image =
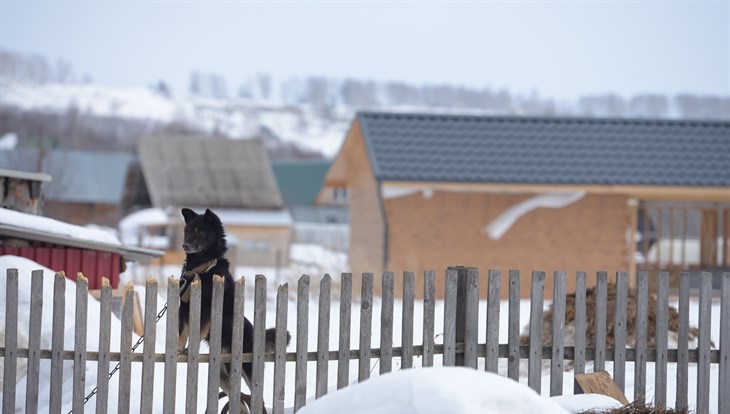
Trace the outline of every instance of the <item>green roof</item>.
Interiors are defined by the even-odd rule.
[[[296,161],[272,161],[272,166],[278,186],[286,206],[309,206],[313,205],[314,201],[322,186],[325,176],[329,169],[331,162],[327,160],[298,160]]]

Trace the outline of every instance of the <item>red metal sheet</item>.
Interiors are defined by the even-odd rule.
[[[40,264],[48,268],[52,268],[51,263],[51,249],[42,247],[35,247],[35,261]]]
[[[2,254],[5,255],[10,255],[19,256],[20,252],[20,249],[16,247],[3,247],[2,250],[3,250]]]
[[[66,249],[64,268],[67,278],[68,278],[74,281],[77,279],[76,274],[81,271],[81,250],[69,248],[70,249]]]
[[[98,252],[93,250],[82,250],[81,263],[81,271],[86,278],[87,278],[89,282],[88,289],[95,289],[100,288],[100,283],[99,276],[97,270],[97,258]]]
[[[104,276],[111,281],[112,258],[112,254],[108,252],[98,252],[97,259],[97,276],[99,285],[97,288],[101,288],[101,280]]]
[[[110,280],[112,289],[116,289],[119,284],[119,277],[121,266],[121,259],[119,255],[112,252],[110,261],[111,267]]]
[[[58,272],[65,269],[65,249],[61,248],[51,248],[51,262],[50,267],[53,271]]]

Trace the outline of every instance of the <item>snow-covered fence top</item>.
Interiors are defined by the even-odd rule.
[[[527,278],[514,270],[505,275],[509,286],[502,287],[502,272],[490,269],[487,278],[489,297],[479,298],[479,269],[456,267],[446,270],[444,302],[435,300],[435,272],[423,273],[423,300],[415,301],[414,272],[402,274],[402,298],[394,298],[396,278],[392,271],[382,274],[380,296],[373,295],[375,280],[373,273],[363,273],[358,298],[353,302],[353,276],[344,272],[339,279],[339,318],[331,316],[332,280],[328,274],[319,280],[317,315],[310,318],[310,276],[301,276],[296,290],[295,315],[289,320],[289,285],[278,286],[275,303],[276,351],[266,352],[267,279],[259,274],[255,279],[253,307],[254,341],[253,353],[242,352],[243,318],[245,307],[245,277],[236,281],[232,353],[221,354],[223,279],[213,282],[209,353],[200,353],[200,283],[191,283],[189,347],[185,352],[178,352],[179,281],[171,277],[168,281],[164,332],[158,332],[157,282],[152,279],[146,285],[143,351],[133,352],[133,287],[124,289],[120,323],[112,324],[111,287],[106,279],[101,290],[98,326],[88,326],[88,281],[80,273],[76,284],[73,350],[64,346],[65,290],[69,281],[59,272],[53,282],[53,304],[43,303],[44,271],[32,271],[30,294],[27,310],[19,305],[18,285],[20,276],[17,269],[8,269],[5,287],[4,347],[0,349],[3,366],[2,412],[38,411],[39,401],[48,406],[51,413],[92,411],[125,413],[158,411],[171,414],[184,405],[186,412],[197,412],[202,402],[210,414],[219,410],[220,371],[230,362],[231,390],[240,390],[242,363],[253,363],[250,398],[230,398],[230,412],[245,411],[247,403],[254,414],[262,412],[267,401],[274,413],[283,413],[287,399],[292,401],[295,411],[305,406],[308,397],[320,397],[330,392],[330,384],[340,388],[370,378],[377,359],[380,375],[392,371],[394,361],[402,369],[410,369],[418,359],[421,366],[460,365],[504,374],[521,382],[521,363],[527,363],[527,384],[539,393],[545,377],[549,380],[550,396],[579,391],[563,389],[567,361],[575,373],[604,370],[608,361],[612,362],[614,381],[627,394],[627,362],[633,362],[633,399],[647,399],[651,388],[655,405],[693,408],[699,413],[730,413],[730,379],[730,273],[723,273],[720,305],[712,296],[712,275],[681,273],[677,311],[669,306],[669,272],[658,272],[656,292],[649,293],[649,273],[639,272],[632,288],[627,273],[618,272],[612,284],[606,272],[597,272],[595,287],[588,289],[586,273],[576,273],[576,294],[566,294],[567,272],[555,271],[553,300],[548,311],[543,311],[544,271],[530,274],[529,325],[520,337],[520,283]],[[41,348],[42,306],[53,307],[51,349]],[[73,361],[72,391],[64,390],[64,361]],[[500,343],[500,311],[508,313],[506,343]],[[690,300],[690,277],[700,278],[699,300]],[[110,390],[109,371],[118,361],[118,390]],[[719,348],[711,340],[712,318],[719,318]],[[39,392],[39,378],[50,378],[49,396]],[[89,365],[96,364],[96,380],[92,385],[86,381]],[[510,291],[505,310],[500,308],[500,289]],[[98,328],[98,345],[92,350],[85,345]],[[19,329],[19,312],[29,312],[28,325]],[[676,332],[676,349],[669,349],[667,332]],[[50,374],[41,375],[41,360],[50,360]],[[111,336],[119,338],[119,352],[110,352]],[[287,329],[291,330],[293,352],[286,352]],[[156,352],[157,336],[164,337],[164,352]],[[676,364],[676,379],[668,377],[668,363]],[[690,312],[698,316],[698,329],[690,326]],[[25,392],[18,392],[17,385],[25,377]],[[330,329],[331,320],[337,322],[338,333]],[[549,364],[549,374],[543,374],[543,364]],[[184,384],[177,370],[186,371]],[[653,363],[654,372],[647,372],[647,363]],[[136,383],[140,395],[131,395]],[[668,402],[668,390],[676,396]]]

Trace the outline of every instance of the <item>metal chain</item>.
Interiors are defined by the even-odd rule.
[[[157,324],[167,311],[167,302],[161,310],[156,317],[155,324]],[[85,405],[93,396],[97,394],[98,390],[98,385],[86,396],[84,400]],[[144,342],[144,335],[142,335],[137,341],[133,347],[132,346],[131,352],[134,353],[137,348]],[[108,379],[111,379],[116,372],[120,370],[121,360],[115,367],[108,375]],[[72,414],[74,410],[70,410],[68,414]]]

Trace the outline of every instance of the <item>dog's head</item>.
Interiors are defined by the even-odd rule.
[[[191,254],[203,252],[215,248],[225,247],[225,236],[222,224],[218,216],[207,208],[204,214],[197,214],[193,210],[183,207],[182,212],[185,222],[183,248],[186,254]]]

